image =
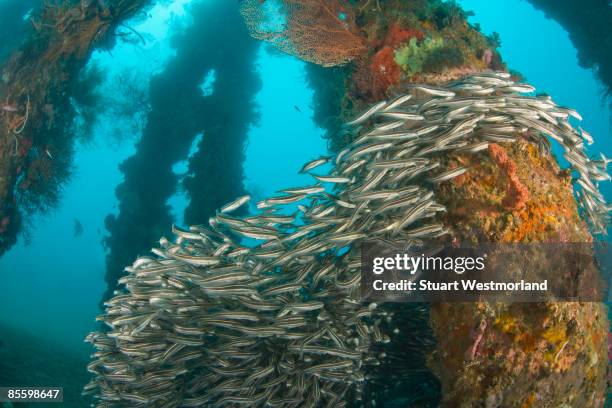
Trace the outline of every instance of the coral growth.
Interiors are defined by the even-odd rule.
[[[375,3],[366,1],[353,8],[360,34],[368,45],[369,51],[361,54],[354,65],[350,66],[345,87],[348,91],[343,102],[345,118],[364,108],[366,103],[379,99],[387,98],[394,93],[393,87],[404,78],[410,81],[439,83],[458,78],[486,68],[501,70],[505,68],[496,50],[495,38],[487,38],[466,21],[467,14],[452,2],[433,2],[421,1],[407,2],[395,0]],[[398,76],[396,67],[388,61],[389,48],[393,49],[395,62],[401,69]],[[340,146],[346,141],[338,140],[331,144]],[[382,65],[385,69],[381,75],[381,60],[386,60]]]
[[[570,178],[561,173],[558,166],[551,157],[541,157],[538,147],[520,139],[516,143],[505,147],[500,162],[509,164],[500,165],[488,151],[479,158],[467,157],[456,158],[460,165],[469,166],[472,170],[462,176],[458,182],[441,188],[441,194],[449,199],[447,204],[450,208],[448,222],[463,236],[470,237],[469,242],[489,241],[506,242],[587,242],[591,240],[585,228],[585,223],[579,218]],[[511,189],[516,188],[529,194],[519,193],[518,197],[526,198],[525,205],[520,208],[510,208],[504,204],[515,204]],[[511,187],[509,173],[504,166],[509,166],[510,174],[515,174],[518,182],[515,187]],[[579,225],[580,229],[576,231],[575,225]]]
[[[394,60],[401,68],[400,78],[405,77],[411,81],[440,83],[488,68],[499,70],[505,69],[500,57],[496,50],[498,43],[495,37],[488,38],[481,34],[476,27],[469,24],[466,19],[467,15],[454,2],[398,1],[387,1],[379,7],[364,1],[356,10],[359,31],[369,45],[371,52],[363,54],[355,65],[348,82],[347,107],[356,111],[363,109],[364,103],[389,96],[389,86],[397,81],[374,81],[371,60],[382,56],[377,54],[386,47],[390,47],[395,51]]]
[[[488,66],[490,65],[493,59],[493,53],[490,48],[488,48],[482,52],[482,61]]]
[[[401,78],[401,69],[394,60],[394,49],[390,46],[384,46],[374,54],[371,59],[360,59],[357,64],[356,70],[353,74],[353,82],[358,90],[360,97],[366,100],[379,99],[384,98],[387,90],[390,86],[398,84]]]
[[[604,355],[607,346],[605,308],[599,303],[496,303],[455,303],[435,305],[432,309],[432,316],[435,322],[434,329],[440,340],[439,350],[447,357],[432,359],[432,365],[443,380],[443,406],[478,406],[484,401],[491,406],[517,407],[565,406],[558,401],[573,401],[572,406],[602,407],[602,391],[606,377],[606,362],[602,362],[599,356]]]
[[[434,50],[427,56],[423,64],[423,70],[427,72],[438,73],[443,72],[456,67],[460,67],[464,62],[464,56],[458,49],[451,47],[442,47]]]
[[[431,321],[439,341],[438,352],[430,360],[431,366],[441,378],[443,386],[443,406],[473,406],[485,401],[493,406],[518,407],[563,406],[561,401],[573,401],[572,406],[601,406],[608,362],[601,361],[606,351],[606,334],[609,328],[605,308],[600,303],[471,303],[439,304],[433,307]],[[589,242],[591,238],[585,222],[579,218],[576,203],[572,195],[571,179],[564,174],[551,156],[543,155],[537,147],[520,138],[517,142],[503,147],[493,144],[477,158],[456,157],[461,164],[472,168],[458,182],[443,187],[437,196],[449,206],[447,222],[453,225],[457,242],[475,244],[485,241],[506,242]],[[544,270],[547,260],[542,258],[541,265]]]
[[[489,152],[491,156],[501,169],[503,169],[509,181],[506,197],[503,199],[502,204],[508,209],[520,209],[524,208],[529,196],[527,188],[522,184],[517,175],[516,163],[509,158],[504,148],[497,144],[493,143],[489,145]]]
[[[404,28],[398,23],[394,22],[389,27],[383,40],[376,40],[371,42],[379,49],[369,58],[361,58],[358,62],[353,77],[353,81],[361,96],[367,99],[377,99],[384,98],[389,87],[396,85],[400,82],[402,70],[396,59],[396,50],[402,43],[421,41],[424,37],[424,33],[418,29],[410,28]]]
[[[409,75],[417,74],[423,71],[427,59],[437,50],[441,49],[445,43],[443,39],[439,37],[428,37],[419,43],[416,38],[412,38],[406,45],[398,49],[395,54],[395,60],[397,64],[401,66],[404,71]]]
[[[244,0],[240,9],[250,33],[255,38],[269,42],[284,52],[294,55],[306,61],[312,62],[326,67],[345,64],[366,51],[364,40],[356,33],[354,19],[350,7],[344,7],[339,0],[283,0],[279,2],[285,20],[282,24],[274,22],[274,15],[277,11],[270,2],[263,2],[259,0]]]
[[[406,42],[413,38],[419,41],[423,40],[424,36],[423,32],[419,30],[411,28],[403,28],[397,23],[393,23],[389,28],[386,35],[385,39],[384,44],[394,48],[402,43]]]
[[[372,79],[374,83],[374,87],[377,89],[386,89],[390,86],[399,83],[401,71],[400,68],[395,62],[393,56],[393,49],[389,46],[385,46],[374,55],[371,62],[370,69],[372,73]]]

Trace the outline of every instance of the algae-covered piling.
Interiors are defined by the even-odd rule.
[[[144,0],[117,0],[110,2],[66,2],[58,4],[45,3],[41,10],[30,17],[31,27],[25,42],[8,57],[1,70],[0,95],[2,106],[0,113],[0,255],[9,249],[15,242],[28,216],[36,211],[45,210],[56,205],[60,195],[62,185],[70,173],[74,136],[71,127],[76,113],[70,101],[71,91],[92,50],[97,46],[103,46],[113,41],[114,29],[124,20],[143,8],[149,2]]]

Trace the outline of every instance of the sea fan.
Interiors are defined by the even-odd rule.
[[[328,67],[347,63],[365,51],[365,41],[356,33],[352,14],[336,0],[274,0],[270,1],[250,0],[244,0],[240,9],[251,35],[255,38],[269,42],[282,51],[298,57],[303,60]]]

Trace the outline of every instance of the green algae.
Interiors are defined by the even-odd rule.
[[[407,75],[413,75],[422,72],[429,57],[436,51],[443,48],[445,44],[444,38],[439,37],[427,37],[421,43],[415,38],[411,38],[407,44],[396,50],[394,60],[402,69]]]

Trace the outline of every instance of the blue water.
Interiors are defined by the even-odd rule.
[[[92,139],[79,145],[74,160],[74,175],[65,186],[60,206],[50,214],[38,215],[31,222],[28,239],[21,237],[17,245],[0,259],[0,325],[9,326],[62,345],[75,354],[85,356],[91,351],[82,339],[94,327],[101,297],[105,289],[105,250],[101,242],[106,233],[104,218],[118,209],[114,190],[123,178],[118,165],[133,153],[142,128],[135,118],[116,116],[110,110],[100,115],[95,125]],[[486,0],[461,0],[460,5],[476,13],[470,21],[479,23],[485,33],[499,32],[502,40],[501,53],[510,68],[519,71],[539,90],[551,94],[558,103],[576,108],[584,118],[584,127],[597,139],[593,149],[612,157],[611,106],[602,101],[602,88],[591,71],[578,66],[576,52],[566,32],[554,21],[522,0],[507,0],[502,4]],[[312,122],[313,91],[306,84],[304,62],[261,47],[258,52],[257,69],[263,85],[255,99],[260,111],[259,122],[251,126],[245,151],[245,189],[256,198],[269,195],[281,188],[303,185],[311,180],[297,173],[302,164],[327,152],[324,132]],[[161,71],[174,52],[170,37],[190,24],[189,0],[177,0],[154,7],[145,18],[139,16],[128,24],[142,34],[147,43],[120,43],[110,52],[95,52],[90,62],[101,67],[108,75],[100,88],[112,99],[125,96],[117,86],[117,78],[126,72],[135,73],[146,90],[150,76]],[[189,198],[180,188],[168,201],[177,224],[184,224],[183,213]],[[214,78],[203,78],[202,92],[214,92]],[[187,156],[184,161],[174,166],[176,175],[187,172]],[[83,225],[83,234],[77,237],[73,234],[75,218]],[[612,200],[612,189],[607,185],[602,188],[608,200]],[[121,138],[115,137],[118,128],[130,130]]]

